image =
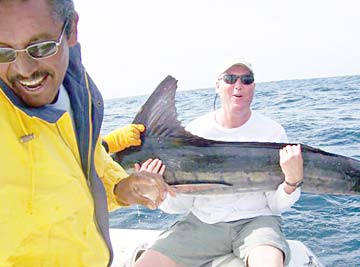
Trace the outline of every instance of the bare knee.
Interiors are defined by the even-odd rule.
[[[153,266],[162,267],[182,267],[179,265],[167,256],[159,252],[150,249],[144,252],[135,263],[134,267],[155,267]]]
[[[284,256],[283,252],[279,249],[275,247],[268,245],[262,245],[256,247],[250,251],[250,253],[248,257],[247,264],[250,267],[258,267],[262,266],[271,267],[283,267],[284,265]]]

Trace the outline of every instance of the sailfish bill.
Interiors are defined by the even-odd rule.
[[[228,142],[209,140],[193,135],[185,130],[177,118],[175,103],[175,95],[177,87],[177,80],[168,75],[158,86],[142,107],[134,119],[133,123],[145,124],[146,129],[141,147],[131,147],[125,151],[117,153],[112,157],[126,169],[132,168],[135,162],[141,162],[149,158],[160,158],[167,167],[163,178],[168,184],[176,186],[179,191],[191,194],[224,194],[238,192],[263,191],[275,190],[284,179],[279,163],[279,150],[287,144],[281,143],[246,142]],[[302,144],[302,152],[304,163],[304,176],[303,191],[324,194],[360,194],[360,161],[352,158],[327,152]]]

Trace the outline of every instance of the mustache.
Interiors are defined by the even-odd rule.
[[[10,84],[15,85],[16,82],[20,80],[23,80],[36,79],[43,76],[50,75],[48,76],[52,76],[54,75],[50,72],[46,71],[36,71],[29,76],[30,77],[25,77],[19,74],[17,74],[13,76],[9,77],[9,80]]]

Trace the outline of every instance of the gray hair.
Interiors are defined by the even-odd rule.
[[[64,22],[66,21],[68,22],[67,26],[65,30],[66,35],[69,37],[71,32],[72,23],[76,13],[73,0],[48,0],[49,3],[52,8],[52,16],[55,21],[60,21]]]

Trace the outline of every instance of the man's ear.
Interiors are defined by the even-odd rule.
[[[68,44],[69,46],[73,46],[77,44],[77,28],[79,17],[77,12],[75,12],[74,18],[71,25],[71,31],[69,36],[68,37]]]

